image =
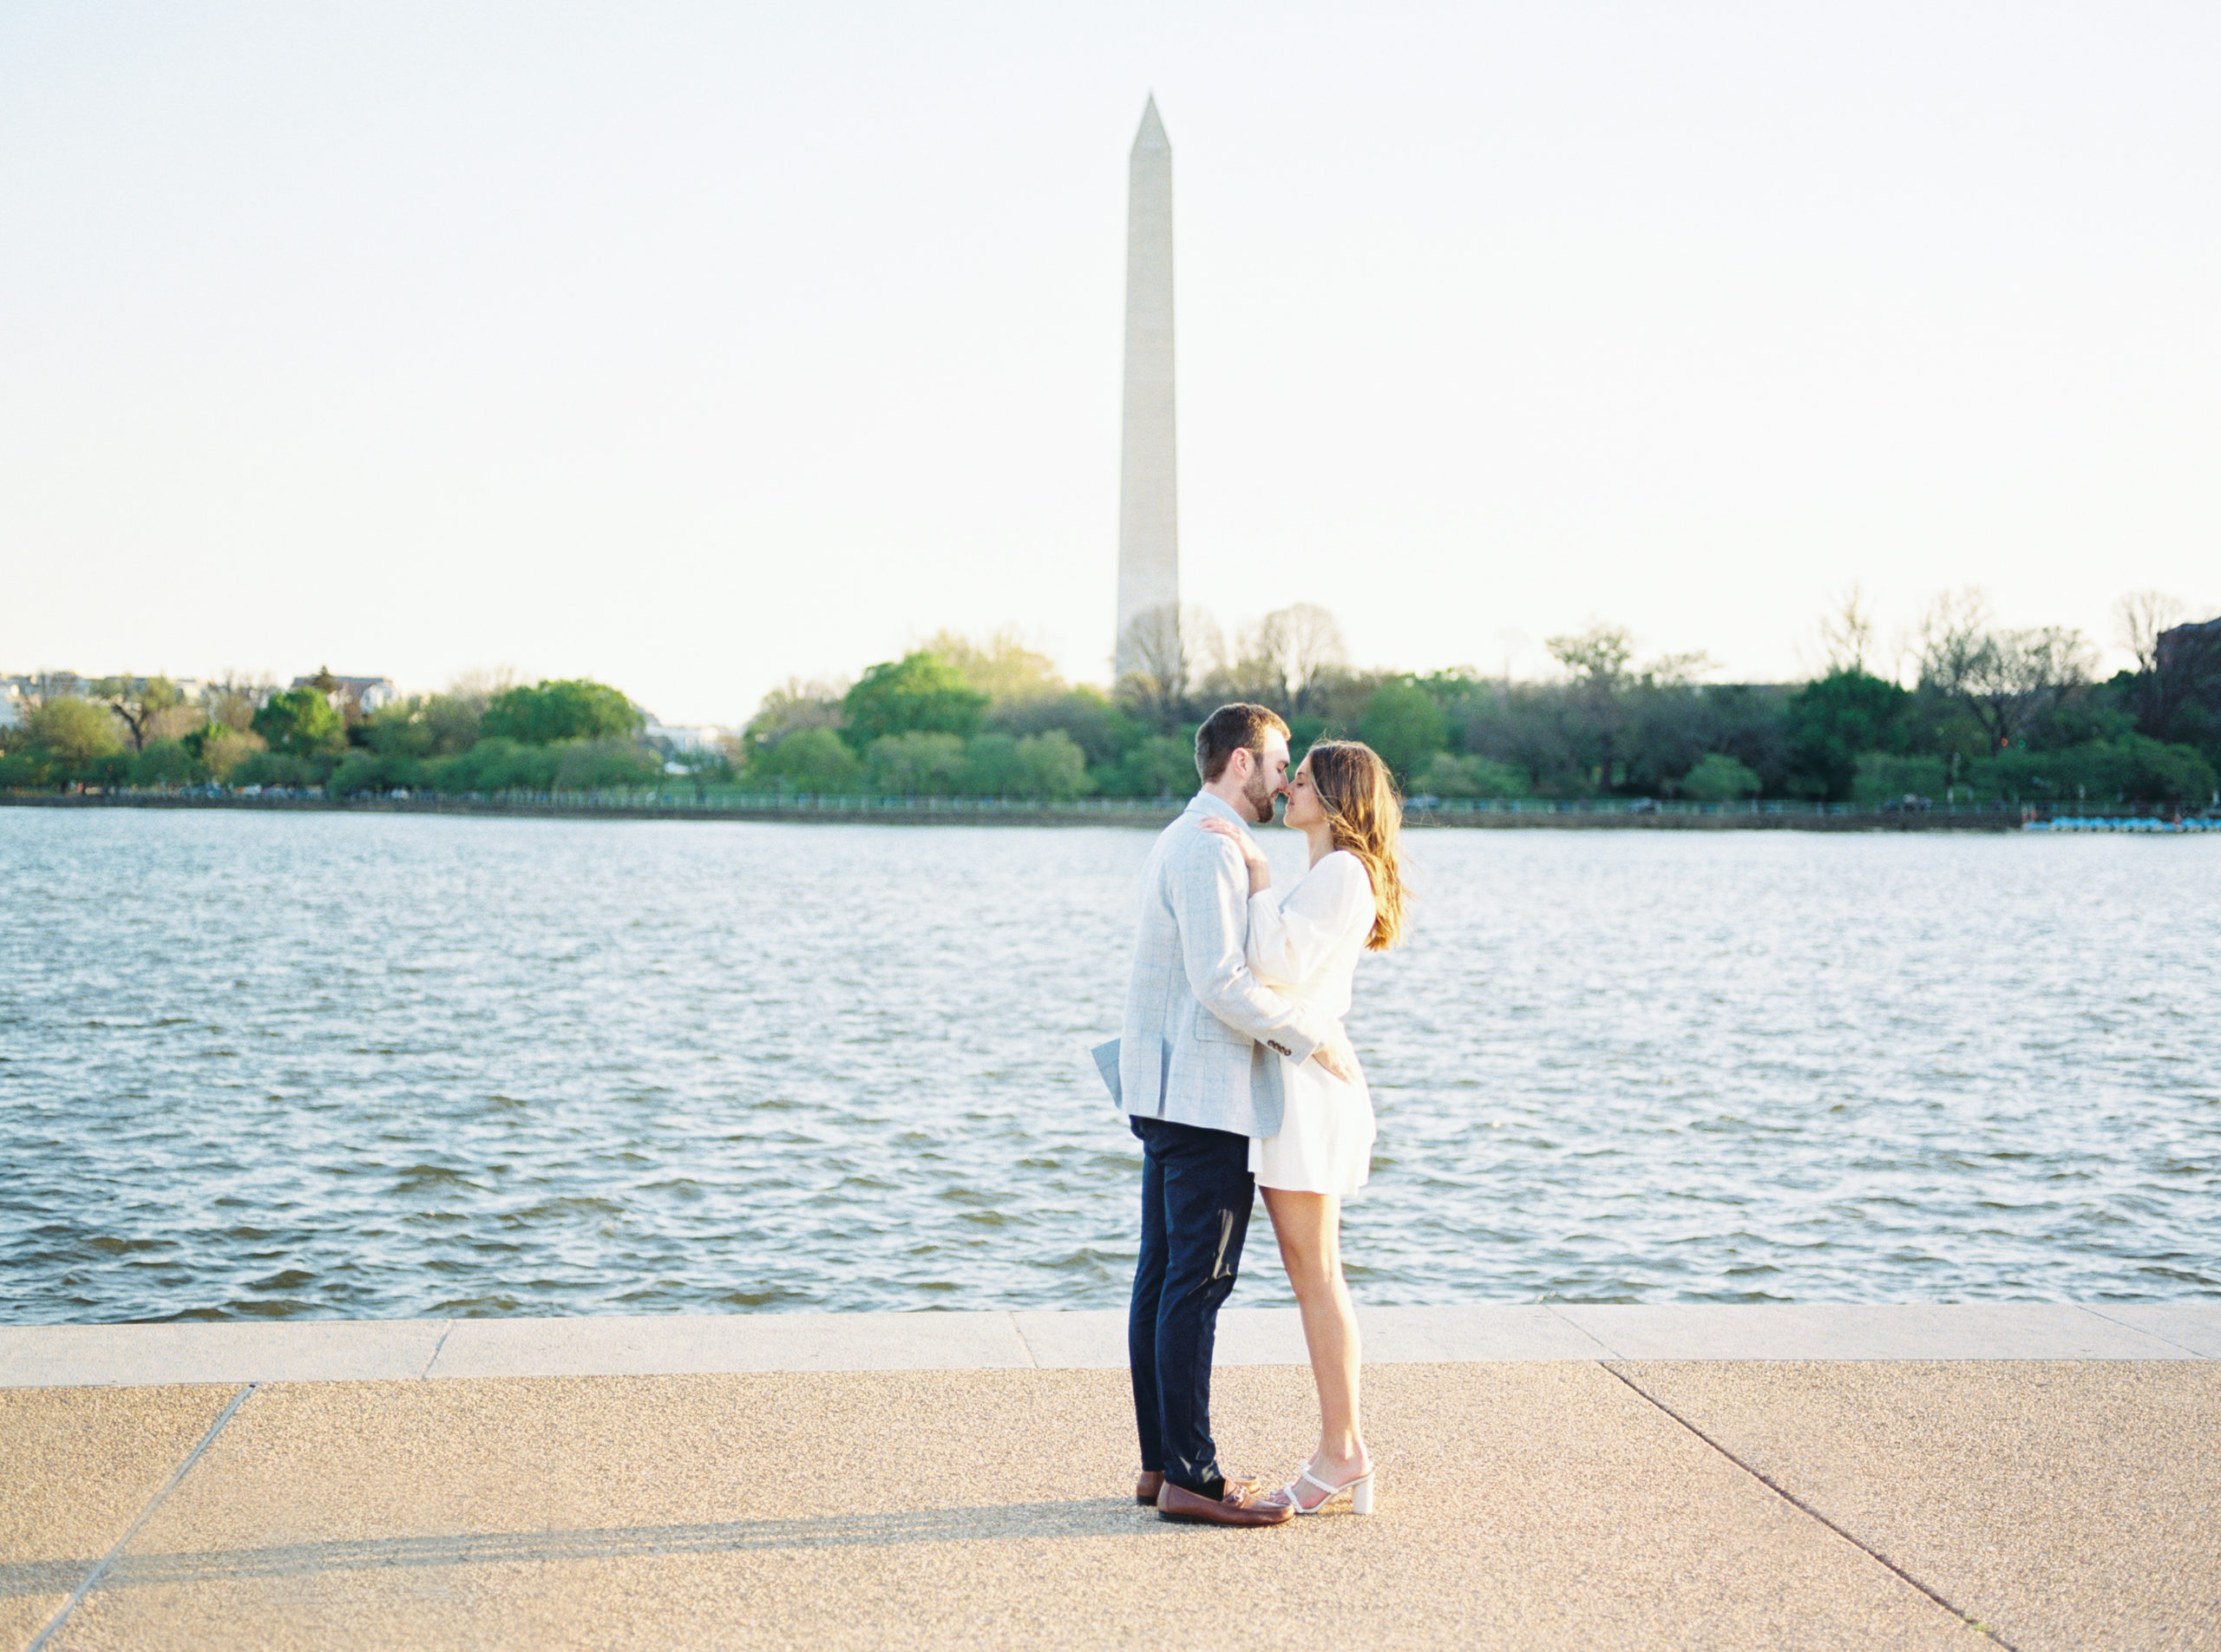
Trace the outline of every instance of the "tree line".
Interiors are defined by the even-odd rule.
[[[82,694],[49,696],[0,741],[0,788],[102,785],[318,788],[339,796],[402,790],[481,796],[643,789],[678,784],[756,794],[1032,798],[1173,797],[1192,791],[1194,725],[1215,705],[1237,698],[1271,705],[1288,720],[1297,751],[1327,734],[1360,737],[1383,755],[1409,793],[1445,798],[1799,799],[1870,804],[1911,800],[2215,804],[2221,796],[2221,620],[2185,626],[2180,605],[2147,593],[2123,600],[2117,616],[2134,665],[2100,680],[2094,647],[2074,629],[2002,627],[1973,591],[1938,597],[1893,665],[1880,661],[1872,622],[1854,593],[1822,626],[1823,669],[1801,684],[1721,684],[1700,654],[1641,659],[1625,628],[1606,624],[1548,639],[1553,678],[1523,682],[1464,668],[1420,673],[1353,669],[1333,615],[1313,604],[1281,609],[1230,639],[1193,608],[1164,609],[1136,620],[1121,651],[1129,668],[1112,692],[1068,682],[1012,631],[978,639],[947,632],[848,682],[789,681],[715,751],[678,752],[645,738],[645,715],[617,688],[579,679],[517,685],[477,678],[363,713],[321,677],[284,692],[223,684],[189,706],[163,679],[110,678]]]
[[[1641,659],[1626,629],[1605,623],[1546,642],[1558,672],[1549,681],[1517,681],[1463,668],[1422,673],[1353,669],[1332,613],[1313,604],[1280,610],[1229,639],[1206,614],[1182,606],[1141,616],[1125,637],[1128,669],[1113,695],[1061,681],[1048,661],[1007,632],[981,642],[945,633],[901,659],[874,666],[853,685],[792,682],[769,696],[728,757],[753,778],[787,790],[825,793],[1165,796],[1193,790],[1193,730],[1211,707],[1234,698],[1268,705],[1287,718],[1297,752],[1327,734],[1359,737],[1384,756],[1409,794],[1448,798],[1797,799],[1818,802],[2221,803],[2221,620],[2186,626],[2178,602],[2148,593],[2123,599],[2117,617],[2135,665],[2100,681],[2095,648],[2074,629],[2001,626],[1977,591],[1939,596],[1891,668],[1883,666],[1870,617],[1855,592],[1821,625],[1823,669],[1801,684],[1720,684],[1699,653]]]
[[[324,672],[288,691],[244,680],[219,683],[192,701],[164,678],[110,678],[40,698],[16,728],[0,732],[0,789],[120,788],[300,791],[348,796],[406,790],[464,796],[646,788],[665,779],[664,754],[639,738],[645,718],[622,692],[601,683],[566,679],[521,685],[481,677],[462,679],[447,692],[392,702],[366,713]]]

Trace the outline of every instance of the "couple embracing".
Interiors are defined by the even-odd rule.
[[[1396,845],[1401,813],[1388,770],[1372,749],[1355,742],[1319,742],[1291,776],[1287,724],[1263,706],[1235,703],[1214,711],[1196,737],[1202,790],[1157,841],[1141,876],[1139,937],[1120,1039],[1094,1054],[1144,1151],[1142,1230],[1128,1340],[1143,1468],[1136,1498],[1169,1518],[1242,1526],[1278,1524],[1349,1493],[1355,1512],[1371,1512],[1374,1473],[1359,1427],[1359,1336],[1339,1259],[1340,1201],[1366,1181],[1374,1131],[1370,1097],[1342,1026],[1359,953],[1392,945],[1401,929],[1405,896]],[[1235,1281],[1255,1189],[1261,1188],[1298,1302],[1321,1410],[1320,1445],[1303,1469],[1277,1491],[1226,1472],[1210,1432],[1209,1401],[1215,1318]],[[1285,823],[1308,840],[1309,870],[1282,891],[1247,828],[1271,822],[1280,796],[1288,797]]]

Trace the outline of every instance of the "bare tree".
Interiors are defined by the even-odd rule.
[[[445,691],[447,696],[481,715],[499,698],[517,684],[517,673],[513,666],[498,666],[491,668],[475,668],[459,674],[452,679]]]
[[[994,707],[1052,698],[1067,691],[1050,657],[1025,646],[1021,632],[1014,626],[1006,626],[978,641],[947,629],[927,639],[921,646],[955,668],[971,687],[988,695]]]
[[[1615,689],[1623,682],[1634,654],[1632,638],[1624,627],[1599,623],[1580,635],[1563,635],[1545,639],[1545,647],[1582,687]]]
[[[2184,602],[2168,593],[2148,590],[2126,593],[2116,603],[2117,637],[2135,659],[2135,670],[2140,674],[2152,673],[2158,665],[2159,637],[2181,622],[2185,612]]]
[[[1283,710],[1290,710],[1281,660],[1261,624],[1247,629],[1224,659],[1194,685],[1201,696],[1218,701],[1237,700],[1265,704]]]
[[[1860,587],[1854,582],[1839,600],[1837,607],[1821,620],[1819,630],[1824,653],[1830,672],[1864,672],[1875,643],[1875,626],[1870,610],[1866,605]]]
[[[1986,597],[1975,587],[1938,595],[1920,623],[1915,645],[1919,680],[1948,695],[1962,696],[1969,681],[1984,667],[1984,658],[1991,645],[1989,614]]]
[[[1169,733],[1179,724],[1191,685],[1214,665],[1223,647],[1216,624],[1200,609],[1168,604],[1140,613],[1128,626],[1118,651],[1127,667],[1117,685],[1119,696],[1163,731]]]
[[[1206,694],[1266,704],[1292,715],[1315,712],[1326,679],[1344,667],[1346,656],[1339,626],[1330,612],[1314,604],[1299,604],[1268,613],[1241,634],[1236,648],[1200,686]]]
[[[1260,657],[1270,661],[1286,703],[1294,713],[1310,712],[1324,678],[1346,665],[1346,648],[1339,626],[1331,612],[1317,604],[1299,603],[1268,614],[1258,627]]]
[[[1989,633],[1960,692],[1998,748],[2014,744],[2039,716],[2056,706],[2069,692],[2088,683],[2095,654],[2076,629],[2043,626],[2034,630]]]
[[[244,733],[251,729],[252,717],[274,691],[274,685],[270,678],[228,669],[202,691],[202,705],[210,720]]]
[[[1694,687],[1719,667],[1705,650],[1664,654],[1641,665],[1638,675],[1643,687],[1659,689],[1683,689]]]
[[[33,710],[58,698],[85,697],[91,689],[76,673],[71,672],[40,671],[31,674],[27,685],[26,703]]]
[[[838,729],[842,720],[842,705],[849,685],[835,681],[809,681],[790,677],[786,683],[766,695],[743,732],[740,754],[731,759],[737,764],[776,745],[789,734],[808,729]]]

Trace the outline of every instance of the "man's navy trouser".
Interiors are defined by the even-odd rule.
[[[1247,1136],[1136,1116],[1130,1121],[1144,1150],[1141,1242],[1130,1314],[1130,1358],[1143,1471],[1161,1471],[1170,1482],[1215,1498],[1222,1494],[1223,1478],[1209,1426],[1209,1398],[1216,1314],[1234,1287],[1254,1196]]]

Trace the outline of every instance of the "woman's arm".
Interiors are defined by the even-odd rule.
[[[1253,893],[1249,904],[1247,954],[1252,970],[1263,980],[1288,984],[1300,983],[1323,965],[1360,920],[1369,927],[1374,910],[1370,882],[1360,862],[1346,853],[1328,856],[1282,898],[1268,892]]]

